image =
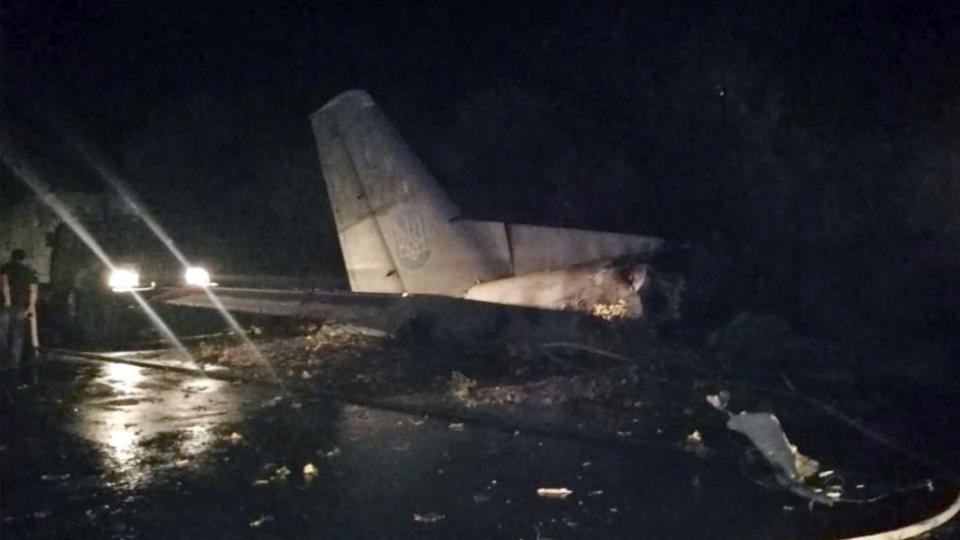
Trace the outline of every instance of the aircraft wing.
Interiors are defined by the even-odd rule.
[[[150,299],[151,303],[162,303],[176,306],[217,309],[217,302],[225,309],[231,312],[278,316],[298,317],[308,319],[335,319],[340,322],[363,324],[377,328],[388,326],[383,323],[384,313],[390,310],[402,299],[399,295],[334,291],[218,287],[212,290],[193,287],[183,287],[163,291]]]
[[[381,330],[392,335],[400,333],[430,339],[487,342],[494,340],[535,343],[566,338],[581,330],[603,332],[608,325],[600,319],[574,311],[556,311],[467,300],[438,295],[407,295],[314,290],[236,288],[224,287],[206,289],[184,287],[164,291],[150,298],[150,303],[199,308],[217,308],[216,302],[230,312],[290,317],[355,324]]]

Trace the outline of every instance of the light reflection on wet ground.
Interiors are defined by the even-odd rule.
[[[84,397],[76,408],[75,417],[67,428],[104,449],[105,465],[116,475],[117,485],[130,489],[147,480],[152,471],[151,467],[144,466],[143,460],[152,443],[164,433],[178,433],[162,450],[180,461],[196,459],[217,439],[214,430],[240,418],[242,401],[255,399],[256,393],[221,380],[194,378],[121,363],[103,363],[100,372],[83,387]]]
[[[3,383],[3,532],[6,537],[187,538],[654,538],[833,538],[863,532],[873,515],[822,508],[812,512],[790,493],[758,487],[745,479],[735,460],[721,455],[705,460],[686,453],[537,436],[473,424],[450,428],[450,421],[352,406],[311,395],[279,396],[276,387],[233,383],[115,363],[75,364],[55,362],[46,366],[40,383],[20,390]],[[537,487],[569,487],[574,493],[568,500],[538,499]],[[929,514],[929,503],[889,517],[897,523]],[[308,463],[317,469],[316,477],[302,473]]]

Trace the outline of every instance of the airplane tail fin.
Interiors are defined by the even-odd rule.
[[[458,221],[460,211],[439,187],[430,173],[364,91],[352,90],[339,95],[313,114],[311,120],[329,196],[352,289],[356,291],[429,293],[458,295],[477,281],[497,278],[510,274],[509,263],[501,254],[505,244],[503,226]]]

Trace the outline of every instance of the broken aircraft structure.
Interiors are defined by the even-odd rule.
[[[643,313],[642,294],[650,288],[649,267],[625,259],[646,260],[663,247],[661,238],[465,219],[365,91],[353,90],[341,94],[316,112],[311,119],[352,291],[361,292],[434,294],[480,301],[540,308],[592,312],[597,305],[623,305],[625,316],[638,317]]]
[[[394,306],[397,298],[428,297],[443,305],[443,298],[532,309],[593,315],[605,319],[638,319],[651,312],[648,305],[656,305],[658,315],[668,318],[677,317],[683,280],[656,272],[647,263],[664,248],[665,241],[654,237],[466,219],[366,92],[352,89],[337,96],[313,114],[311,120],[350,287],[366,305]],[[305,297],[278,291],[234,290],[223,288],[217,290],[229,310],[306,316],[329,315],[331,302],[340,306],[349,302],[348,295],[315,292]],[[163,295],[162,300],[179,305],[207,306],[206,296],[181,292]]]

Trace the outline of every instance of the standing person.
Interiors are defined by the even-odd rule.
[[[31,317],[36,317],[36,305],[38,294],[38,280],[36,272],[23,262],[27,257],[23,249],[14,249],[11,254],[11,261],[0,266],[0,287],[2,291],[3,310],[0,314],[0,359],[7,361],[9,366],[16,369],[20,366],[28,320]]]

